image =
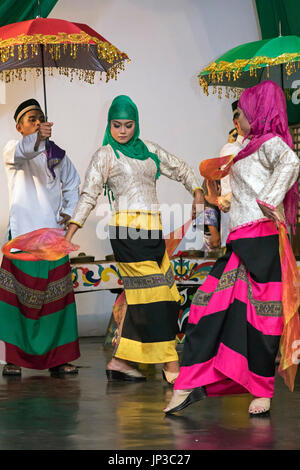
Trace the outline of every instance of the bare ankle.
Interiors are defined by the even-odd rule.
[[[179,366],[179,362],[177,361],[172,361],[164,364],[164,369],[169,372],[178,373],[180,369]]]
[[[107,365],[107,368],[110,369],[120,370],[129,369],[129,366],[125,360],[120,359],[113,357]]]

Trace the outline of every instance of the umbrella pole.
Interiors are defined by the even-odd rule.
[[[281,73],[281,87],[284,93],[284,76],[283,65],[282,63],[280,67]]]
[[[45,72],[44,53],[44,45],[42,44],[40,44],[41,53],[42,71],[43,82],[44,102],[44,108],[45,122],[49,121],[48,120],[47,104],[46,93],[46,85]],[[41,16],[40,4],[40,0],[37,0],[38,8],[38,18],[42,17]],[[49,147],[49,138],[47,138],[46,141],[46,149],[50,148]]]
[[[44,45],[42,44],[40,45],[41,49],[41,53],[42,69],[43,82],[44,100],[44,106],[45,120],[47,123],[48,119],[47,107],[46,90],[46,83],[45,74],[44,55]]]
[[[41,49],[41,53],[42,67],[43,85],[44,99],[44,108],[45,122],[49,121],[48,120],[47,104],[46,91],[46,84],[45,73],[44,54],[44,45],[42,44],[40,45]],[[45,144],[46,148],[46,150],[48,150],[50,145],[49,142],[49,138],[46,138]]]

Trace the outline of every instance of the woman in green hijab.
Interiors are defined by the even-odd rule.
[[[163,364],[163,377],[172,384],[179,373],[178,356],[176,350],[176,335],[178,331],[178,317],[180,296],[177,289],[162,233],[161,219],[156,191],[156,181],[160,175],[164,175],[183,184],[194,197],[193,206],[193,217],[196,217],[196,204],[203,204],[203,193],[194,171],[184,161],[164,150],[159,146],[151,142],[143,142],[140,137],[138,108],[128,96],[122,95],[114,99],[109,109],[107,126],[102,146],[93,156],[87,171],[79,202],[70,223],[66,238],[70,241],[77,229],[83,226],[91,210],[96,206],[97,200],[104,187],[114,194],[114,209],[109,229],[111,244],[124,287],[124,302],[115,304],[114,315],[118,325],[118,336],[112,358],[107,367],[108,380],[140,381],[146,379],[140,372],[128,364],[128,362],[155,364]]]
[[[147,147],[141,139],[139,139],[139,119],[137,107],[129,97],[125,95],[121,95],[114,99],[108,113],[108,123],[103,141],[103,145],[109,145],[112,147],[117,158],[119,158],[119,152],[131,158],[141,160],[146,160],[150,158],[155,162],[157,169],[156,179],[160,176],[159,167],[159,159],[157,154],[150,152]],[[128,121],[122,123],[125,127],[124,132],[124,141],[122,141],[121,128],[122,121]],[[128,129],[128,134],[126,134],[126,129]]]

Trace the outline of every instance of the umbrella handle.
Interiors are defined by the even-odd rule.
[[[47,123],[48,119],[47,105],[46,90],[46,84],[45,73],[44,54],[44,45],[42,44],[40,44],[41,50],[42,69],[43,83],[44,101],[44,108],[45,120]],[[48,150],[50,145],[49,142],[49,138],[46,138],[45,144],[46,148],[46,150]]]
[[[48,119],[47,107],[46,88],[45,69],[44,56],[44,45],[42,44],[40,44],[41,50],[42,72],[43,80],[44,102],[44,108],[45,120],[47,123]]]

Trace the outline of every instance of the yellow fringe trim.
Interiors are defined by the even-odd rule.
[[[300,67],[300,53],[286,53],[274,58],[264,56],[260,56],[249,59],[239,59],[232,62],[222,61],[218,62],[213,62],[203,69],[198,76],[200,85],[207,96],[208,94],[208,81],[214,86],[223,84],[224,76],[227,81],[233,81],[232,87],[227,87],[226,93],[228,96],[229,90],[235,92],[237,97],[238,97],[241,91],[234,86],[234,82],[240,78],[243,71],[244,71],[247,66],[249,69],[250,76],[256,76],[257,69],[267,67],[267,79],[269,76],[269,68],[276,65],[285,64],[285,70],[287,75],[289,76],[296,72]],[[223,92],[219,90],[217,90],[219,95]],[[233,91],[234,88],[238,91]]]
[[[117,80],[118,75],[121,70],[125,70],[124,64],[121,63],[113,66],[105,72],[99,71],[88,70],[65,67],[49,68],[45,68],[46,72],[49,76],[54,76],[56,72],[61,76],[69,78],[71,83],[74,79],[74,78],[85,82],[91,84],[95,84],[96,73],[99,73],[99,80],[102,80],[104,72],[106,79],[106,83],[111,79]],[[15,69],[0,71],[0,80],[6,83],[10,83],[16,80],[21,80],[25,81],[29,80],[33,78],[39,78],[42,73],[42,68],[25,68]]]
[[[19,60],[28,58],[31,50],[32,57],[39,53],[39,46],[42,44],[49,52],[52,58],[56,60],[60,60],[62,51],[65,55],[69,49],[70,56],[72,56],[75,60],[79,46],[86,45],[88,50],[91,45],[96,45],[97,53],[99,59],[104,59],[109,63],[113,63],[117,60],[122,59],[128,59],[128,56],[113,45],[105,41],[102,41],[95,37],[92,37],[83,31],[79,34],[72,34],[60,33],[56,35],[45,35],[41,34],[29,35],[22,34],[16,37],[3,40],[0,39],[0,56],[2,62],[6,62],[10,57],[14,57],[15,51],[15,46],[17,46],[18,58]]]
[[[44,46],[46,52],[48,52],[53,60],[58,61],[65,55],[70,55],[75,61],[79,48],[85,47],[87,53],[91,45],[95,46],[98,59],[102,59],[107,63],[109,68],[106,72],[106,82],[111,78],[116,78],[119,71],[124,69],[124,61],[131,62],[126,53],[122,52],[116,47],[106,41],[102,41],[95,37],[93,37],[82,31],[80,34],[72,34],[60,33],[56,35],[45,35],[41,34],[29,35],[22,34],[16,37],[3,40],[0,39],[0,61],[4,63],[13,57],[21,61],[26,59],[33,58],[40,53],[40,45]],[[90,83],[94,83],[94,78],[96,71],[84,70],[68,67],[58,67],[60,74],[70,76],[72,81],[74,75],[78,78]],[[15,78],[26,80],[26,69],[9,70],[2,72],[3,78],[0,79],[6,82],[12,81]],[[38,68],[38,73],[41,74],[41,68]],[[35,69],[33,66],[30,70]]]

